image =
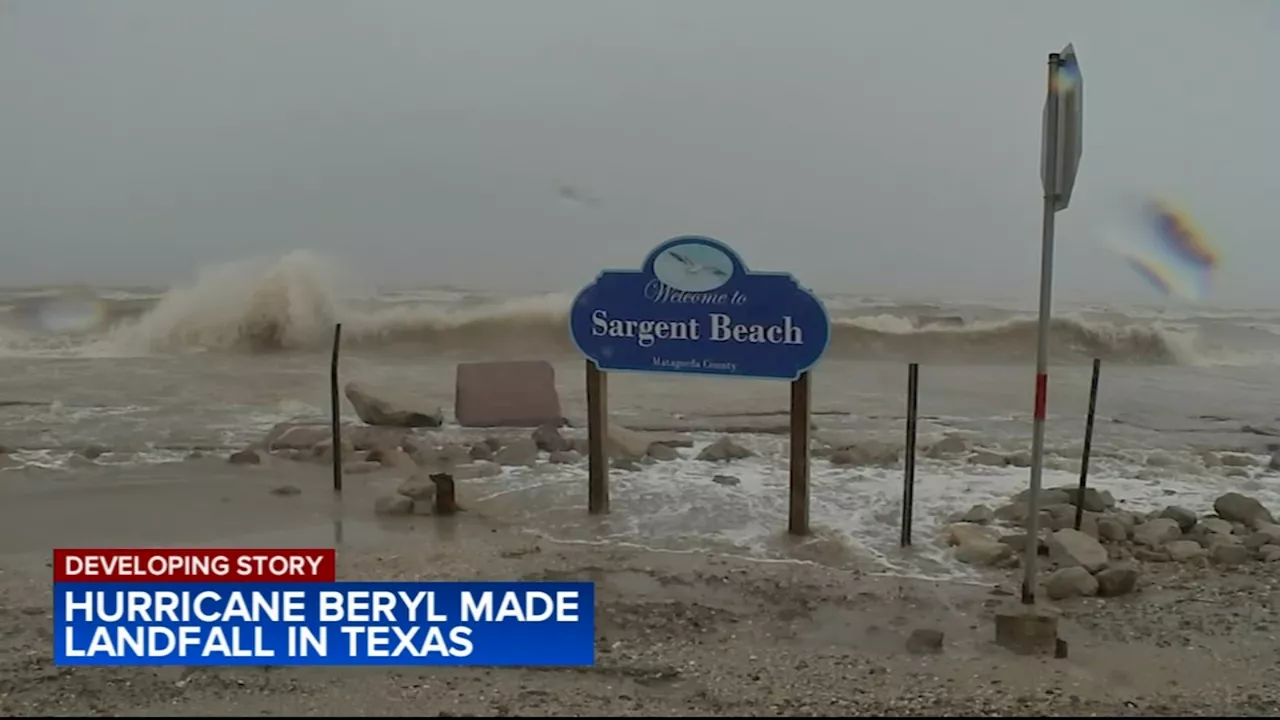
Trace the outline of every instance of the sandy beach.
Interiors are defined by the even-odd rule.
[[[94,483],[9,483],[0,512],[0,588],[4,633],[0,641],[0,710],[13,716],[66,715],[166,716],[257,715],[611,715],[1039,715],[1274,715],[1280,696],[1274,685],[1279,562],[1219,570],[1211,565],[1147,563],[1138,592],[1119,598],[1078,598],[1058,603],[1068,659],[1020,657],[993,645],[993,613],[1014,599],[1016,575],[994,569],[984,583],[913,580],[801,561],[767,562],[705,552],[663,552],[613,545],[564,544],[533,537],[512,522],[500,503],[463,501],[466,512],[454,517],[375,518],[369,504],[395,477],[349,484],[340,505],[334,501],[324,466],[279,461],[247,469],[213,457],[189,462],[195,472],[153,471]],[[597,583],[597,665],[588,669],[57,668],[52,663],[49,551],[54,545],[332,546],[337,519],[341,519],[340,579],[583,579]],[[918,629],[942,632],[940,652],[909,652],[906,639]],[[301,490],[296,495],[271,492],[283,482]]]
[[[62,296],[59,289],[8,291],[0,393],[0,710],[14,715],[421,714],[527,715],[1114,714],[1275,714],[1276,583],[1280,580],[1280,493],[1272,354],[1271,311],[1189,314],[1177,328],[1139,308],[1070,308],[1056,328],[1044,477],[1048,489],[1078,481],[1091,355],[1104,358],[1083,536],[1053,542],[1041,570],[1069,650],[1067,659],[1020,657],[994,645],[994,615],[1017,598],[1018,492],[1028,485],[1032,324],[1016,306],[909,303],[854,296],[828,297],[838,337],[814,375],[810,537],[787,538],[786,384],[631,374],[610,376],[610,412],[616,425],[680,440],[613,461],[611,514],[595,518],[586,512],[586,463],[580,452],[538,449],[529,429],[460,428],[453,403],[459,361],[547,358],[574,446],[584,438],[583,360],[565,345],[565,296],[520,297],[427,288],[343,303],[312,277],[309,256],[291,256],[228,287],[222,274],[182,291],[97,291],[103,324],[87,334],[57,333],[23,323],[21,310]],[[341,579],[588,579],[598,583],[598,664],[592,669],[72,669],[52,665],[49,564],[53,547],[194,546],[339,547]],[[281,422],[328,426],[328,342],[334,320],[344,323],[341,381],[368,383],[392,402],[441,416],[445,424],[344,452],[348,473],[340,503],[315,437],[295,447],[265,446]],[[375,513],[406,479],[446,461],[455,464],[464,514],[451,518]],[[912,546],[898,548],[903,476],[905,358],[923,362]],[[1076,501],[1058,490],[1046,497],[1042,528],[1064,533]],[[345,396],[339,410],[349,429],[364,423]],[[710,447],[734,445],[733,457],[705,460]],[[248,448],[259,463],[229,461]],[[1230,494],[1244,495],[1234,509],[1218,504]]]
[[[0,0],[0,634],[0,714],[17,717],[90,716],[1255,716],[1280,717],[1280,299],[1275,280],[1275,92],[1271,67],[1280,3],[1031,3],[773,2],[216,2]],[[593,667],[59,667],[54,649],[146,648],[169,628],[117,626],[87,639],[65,627],[68,595],[53,596],[54,552],[151,549],[334,548],[338,581],[592,581],[596,658]],[[253,663],[313,645],[329,659],[378,653],[383,627],[329,624],[312,639],[290,622],[232,626],[230,645],[258,644]],[[543,652],[552,622],[478,629],[460,592],[450,643]],[[104,591],[87,602],[165,613],[174,597]],[[212,662],[218,631],[196,656],[185,624],[172,640],[180,661]],[[1010,617],[1027,635],[1054,624],[1032,653],[1010,640]],[[427,655],[443,620],[427,615],[413,650]],[[427,595],[381,594],[409,613]],[[1012,612],[1054,615],[1040,626]]]

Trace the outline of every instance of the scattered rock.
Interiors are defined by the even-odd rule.
[[[1030,450],[1018,450],[1006,456],[1006,464],[1015,467],[1030,467],[1032,460],[1032,455]]]
[[[1209,551],[1196,542],[1189,540],[1176,540],[1169,543],[1164,547],[1170,560],[1181,562],[1185,562],[1202,558],[1208,557]],[[1135,553],[1135,557],[1142,558]]]
[[[572,444],[563,437],[556,425],[544,424],[534,430],[531,437],[538,449],[547,452],[558,452],[572,449]]]
[[[1058,600],[1082,596],[1093,596],[1099,591],[1099,583],[1088,570],[1080,566],[1073,566],[1059,569],[1050,574],[1045,582],[1045,593],[1051,599]]]
[[[1280,546],[1274,545],[1267,545],[1259,549],[1259,559],[1264,562],[1275,562],[1280,561]]]
[[[580,461],[582,457],[577,451],[570,449],[571,450],[551,452],[547,460],[554,464],[573,464]]]
[[[1160,517],[1174,520],[1182,533],[1186,533],[1196,526],[1198,519],[1197,515],[1193,512],[1187,509],[1176,506],[1168,506],[1161,512]]]
[[[717,474],[712,477],[712,482],[716,483],[723,486],[738,486],[740,483],[740,479],[734,476],[730,475]]]
[[[1219,461],[1223,466],[1244,468],[1258,465],[1257,460],[1252,456],[1248,454],[1224,451],[1217,453]]]
[[[994,513],[995,519],[1001,522],[1018,524],[1023,522],[1027,516],[1028,506],[1024,503],[1011,503],[995,509]]]
[[[972,507],[960,518],[960,522],[973,523],[981,525],[985,525],[991,522],[995,519],[995,512],[989,507],[983,504],[979,504]]]
[[[455,466],[454,465],[450,471],[455,479],[459,480],[492,477],[499,476],[502,472],[502,466],[493,461],[477,461]]]
[[[536,462],[538,455],[538,447],[532,439],[522,438],[515,441],[498,451],[494,457],[494,462],[504,466],[531,466]]]
[[[1021,553],[1025,552],[1028,539],[1028,535],[1024,533],[1001,536],[997,541],[1007,544],[1013,549],[1015,553]],[[1043,537],[1038,540],[1037,555],[1045,555],[1048,553],[1048,548]]]
[[[960,522],[949,525],[946,529],[947,544],[954,546],[958,546],[974,542],[985,541],[997,541],[998,537],[995,530],[973,523]]]
[[[333,458],[333,446],[331,438],[326,440],[318,444],[311,448],[311,456],[312,460],[328,464],[332,462]],[[340,446],[343,457],[348,458],[354,454],[355,450],[349,441],[344,439]]]
[[[80,450],[81,456],[90,460],[94,460],[109,452],[109,449],[104,446],[96,444],[92,444]]]
[[[971,464],[987,466],[1003,466],[1007,465],[1007,458],[1003,455],[989,450],[981,449],[976,449],[967,461]]]
[[[698,454],[697,459],[703,461],[718,462],[749,458],[753,456],[753,452],[736,443],[728,436],[723,436],[705,448]]]
[[[1045,488],[1038,496],[1038,502],[1041,509],[1062,505],[1070,506],[1072,495],[1060,488]],[[1026,509],[1030,491],[1024,490],[1011,497],[1010,504],[1019,505]]]
[[[1115,597],[1127,594],[1133,591],[1136,587],[1139,574],[1137,568],[1127,564],[1109,567],[1096,574],[1097,586],[1097,594],[1102,597]]]
[[[627,457],[615,457],[611,462],[611,466],[615,469],[625,471],[636,471],[640,470],[640,464],[634,459]]]
[[[1101,516],[1096,521],[1096,525],[1099,539],[1108,542],[1121,542],[1128,539],[1128,530],[1122,520],[1113,516]]]
[[[930,629],[915,629],[908,637],[905,644],[907,652],[914,655],[929,654],[937,654],[942,652],[945,634],[941,631]]]
[[[400,404],[378,395],[369,387],[355,381],[347,383],[344,389],[344,394],[362,421],[372,426],[383,426],[403,428],[420,427],[440,427],[443,423],[443,414],[441,410],[428,411],[413,408]]]
[[[876,441],[867,441],[858,443],[847,443],[835,448],[830,454],[828,459],[833,465],[844,466],[867,466],[888,467],[898,464],[900,457],[900,450],[897,446]]]
[[[1116,509],[1112,509],[1107,515],[1118,520],[1125,526],[1127,531],[1131,534],[1137,523],[1137,518],[1135,513]]]
[[[470,458],[476,460],[491,460],[496,451],[485,442],[480,442],[471,446],[468,452]]]
[[[1231,523],[1220,518],[1214,517],[1206,517],[1198,521],[1198,525],[1207,532],[1225,535],[1231,535],[1233,531],[1233,527]]]
[[[414,501],[408,497],[400,494],[382,495],[376,499],[374,505],[374,510],[375,514],[385,516],[401,516],[408,515],[413,511]]]
[[[368,451],[365,457],[365,461],[370,462],[375,462],[384,467],[395,468],[407,468],[413,465],[414,461],[405,451],[398,447],[394,447],[389,449],[376,449]]]
[[[984,539],[962,544],[957,550],[956,557],[959,561],[967,564],[979,566],[993,566],[1005,561],[1013,556],[1013,550],[1008,544],[988,539]]]
[[[934,458],[941,458],[965,454],[969,451],[970,445],[968,441],[961,437],[953,435],[949,435],[930,446],[927,452],[928,456]]]
[[[1223,535],[1215,533],[1202,533],[1203,540],[1201,542],[1202,546],[1209,548],[1216,544],[1223,543],[1248,547],[1247,542],[1252,536],[1238,535],[1234,534],[1228,535]]]
[[[1134,558],[1144,562],[1168,562],[1172,560],[1171,553],[1166,549],[1156,549],[1144,547],[1136,547],[1133,552]],[[1198,547],[1197,543],[1190,543]]]
[[[1264,522],[1257,525],[1253,534],[1248,537],[1248,540],[1253,540],[1259,547],[1263,545],[1280,545],[1280,525],[1273,523]]]
[[[332,428],[329,424],[285,422],[276,425],[268,432],[262,443],[264,448],[268,451],[287,449],[310,450],[322,442],[332,442]]]
[[[675,448],[665,444],[655,442],[650,445],[647,452],[648,457],[661,461],[668,461],[675,460],[680,458],[680,454]]]
[[[404,480],[396,490],[397,494],[415,501],[434,501],[436,490],[436,485],[430,478],[428,473],[418,473]]]
[[[618,458],[641,459],[647,455],[650,446],[654,441],[654,437],[648,434],[611,424],[607,430],[605,440],[605,449],[609,457]]]
[[[258,452],[252,449],[246,449],[231,454],[228,459],[229,463],[234,464],[247,464],[255,465],[260,464],[262,460]]]
[[[271,495],[284,496],[293,496],[301,494],[301,489],[295,486],[286,484],[274,487],[269,491]]]
[[[1115,506],[1116,502],[1113,496],[1107,491],[1100,491],[1095,488],[1087,487],[1082,492],[1078,486],[1063,486],[1055,489],[1068,495],[1068,504],[1083,507],[1084,510],[1094,512],[1103,512]]]
[[[470,454],[470,448],[460,443],[446,443],[433,450],[438,465],[445,467],[466,463],[473,460]],[[517,440],[514,444],[522,445],[527,451],[532,440]]]
[[[1096,539],[1073,529],[1068,528],[1055,531],[1047,540],[1050,558],[1063,566],[1081,566],[1091,573],[1096,572],[1107,566],[1110,561],[1108,553]]]
[[[1268,510],[1258,500],[1232,491],[1221,496],[1214,502],[1214,510],[1218,516],[1227,521],[1241,523],[1251,528],[1262,522],[1275,523],[1275,519]]]
[[[1156,518],[1135,526],[1133,533],[1135,543],[1152,547],[1158,547],[1180,538],[1182,533],[1176,521],[1168,518]]]
[[[1242,545],[1229,543],[1218,543],[1213,546],[1209,552],[1211,558],[1214,563],[1227,566],[1233,566],[1242,564],[1248,561],[1250,557],[1249,549]]]

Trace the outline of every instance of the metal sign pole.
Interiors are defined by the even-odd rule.
[[[1047,370],[1051,308],[1055,225],[1055,215],[1058,207],[1060,151],[1059,95],[1055,87],[1061,63],[1060,53],[1051,53],[1048,62],[1048,91],[1045,110],[1044,167],[1045,187],[1042,226],[1042,248],[1036,362],[1034,417],[1030,481],[1028,496],[1027,540],[1023,565],[1025,572],[1021,593],[1023,604],[1034,604],[1039,543],[1039,498],[1042,482],[1042,466],[1048,381]]]

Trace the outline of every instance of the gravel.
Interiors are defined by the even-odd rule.
[[[193,716],[226,715],[646,716],[1029,715],[1274,715],[1280,711],[1280,692],[1275,683],[1280,571],[1273,562],[1228,570],[1168,564],[1144,565],[1138,592],[1121,598],[1079,598],[1055,603],[1063,612],[1060,631],[1071,647],[1068,659],[1017,657],[993,645],[992,613],[1015,596],[1014,576],[993,570],[990,585],[963,585],[880,577],[798,563],[757,563],[733,558],[593,546],[552,544],[476,517],[458,518],[448,541],[400,532],[374,548],[342,550],[342,579],[583,579],[597,582],[597,665],[579,669],[399,668],[58,668],[51,663],[51,606],[47,576],[9,566],[0,573],[0,709],[10,716],[65,715]],[[908,653],[907,637],[923,632],[944,637],[940,653]]]

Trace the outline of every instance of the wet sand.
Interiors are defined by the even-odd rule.
[[[1151,567],[1138,594],[1122,599],[1080,599],[1058,603],[1071,656],[1066,660],[1018,658],[993,645],[992,613],[1012,599],[1016,578],[994,570],[989,583],[968,585],[895,579],[801,562],[758,562],[700,553],[676,553],[612,546],[554,544],[524,533],[501,505],[474,505],[454,519],[419,517],[376,522],[370,508],[379,481],[348,478],[342,506],[335,505],[324,468],[299,464],[245,469],[213,458],[105,482],[25,480],[10,473],[0,491],[0,687],[0,711],[13,716],[93,714],[128,716],[290,715],[851,715],[855,714],[1074,715],[1277,714],[1280,692],[1275,685],[1280,568],[1263,564],[1221,575],[1211,568]],[[52,662],[49,560],[53,546],[110,545],[328,546],[334,542],[335,518],[342,518],[339,574],[342,579],[585,579],[597,582],[597,666],[587,669],[57,668]],[[904,639],[921,628],[944,632],[944,649],[937,655],[910,655]],[[270,488],[287,483],[303,491],[295,496],[274,496]]]

